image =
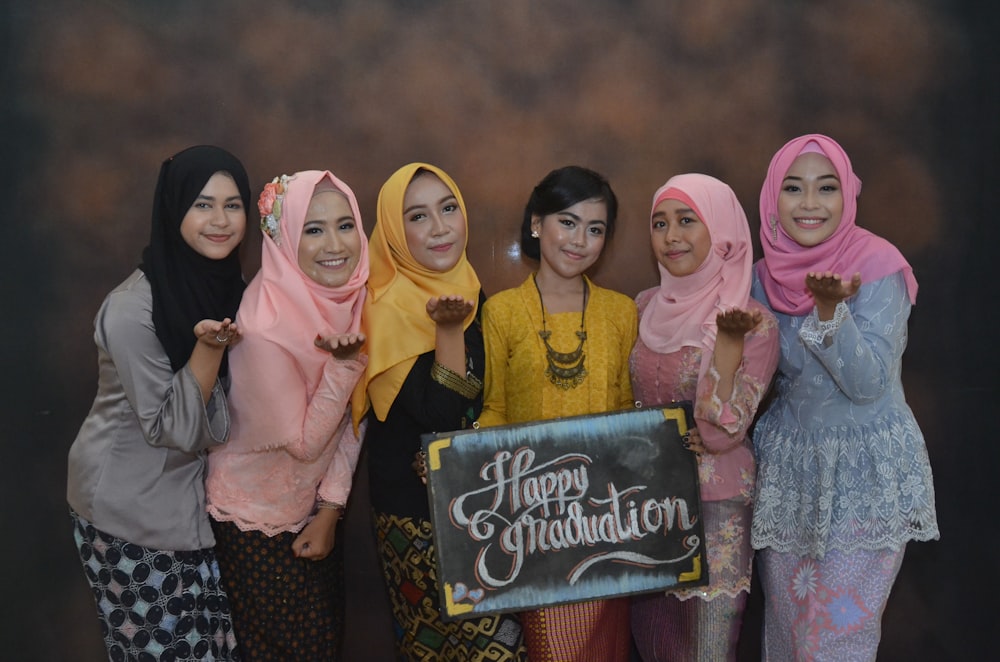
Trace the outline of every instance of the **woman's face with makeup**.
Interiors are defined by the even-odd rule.
[[[658,262],[674,277],[683,277],[695,273],[708,256],[712,246],[710,233],[706,225],[693,209],[687,203],[667,197],[655,206],[651,219],[651,245]]]
[[[563,210],[543,216],[533,216],[531,224],[532,231],[538,234],[541,260],[548,268],[564,278],[573,278],[582,274],[598,260],[605,245],[607,226],[607,204],[603,200],[591,199],[578,202]]]
[[[302,271],[315,282],[327,287],[340,287],[347,283],[357,267],[361,252],[361,240],[358,227],[348,199],[338,191],[324,190],[314,194],[308,207],[298,249],[298,263]]]
[[[429,172],[421,172],[412,179],[405,193],[403,203],[403,219],[405,235],[409,251],[417,263],[429,270],[442,273],[450,270],[458,263],[465,251],[467,233],[466,222],[456,196],[439,177]]]
[[[183,218],[180,227],[180,234],[187,244],[199,254],[210,259],[219,260],[226,258],[240,243],[244,237],[246,225],[246,211],[236,183],[228,173],[220,171],[211,176]]]
[[[831,161],[821,153],[807,152],[798,156],[792,163],[782,182],[777,202],[779,221],[785,233],[803,247],[816,246],[827,239],[835,232],[841,221],[844,204],[841,182]]]

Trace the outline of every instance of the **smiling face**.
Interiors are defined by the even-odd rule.
[[[683,277],[694,273],[702,264],[710,252],[712,245],[710,233],[707,227],[696,213],[685,203],[675,199],[668,198],[663,200],[653,209],[652,220],[651,245],[657,260],[672,276]]]
[[[326,287],[340,287],[347,283],[357,267],[361,251],[361,237],[350,205],[344,194],[331,190],[324,190],[313,195],[308,207],[298,249],[298,263],[301,270],[312,280]]]
[[[602,200],[591,199],[579,202],[561,211],[543,216],[533,216],[531,223],[531,230],[538,233],[541,258],[540,269],[551,271],[565,279],[578,277],[593,265],[599,258],[605,244],[607,227],[607,204]]]
[[[219,260],[226,258],[240,243],[244,236],[246,225],[246,213],[240,193],[235,182],[229,174],[221,171],[215,173],[209,179],[183,218],[180,227],[180,234],[187,244],[199,254],[210,259]]]
[[[817,246],[831,236],[840,224],[844,206],[844,201],[841,183],[832,162],[824,155],[814,152],[807,152],[798,156],[792,163],[782,182],[777,204],[779,219],[782,228],[794,241],[805,247]]]
[[[436,272],[447,272],[458,263],[464,252],[466,243],[466,220],[456,197],[440,178],[429,172],[422,172],[413,178],[406,190],[403,202],[403,219],[405,235],[409,251],[419,265]]]

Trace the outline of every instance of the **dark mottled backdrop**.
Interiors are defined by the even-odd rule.
[[[995,255],[998,96],[997,12],[993,3],[934,0],[806,2],[788,0],[364,1],[51,0],[0,4],[0,191],[3,411],[2,601],[0,659],[96,661],[102,657],[93,605],[73,547],[64,499],[65,455],[94,394],[96,374],[91,320],[105,293],[133,270],[146,239],[155,176],[162,158],[192,143],[220,143],[245,160],[256,190],[277,173],[328,167],[355,187],[370,231],[378,186],[401,163],[422,159],[444,167],[460,183],[470,210],[472,258],[489,292],[515,284],[527,273],[514,248],[520,212],[531,186],[551,168],[573,162],[607,173],[622,199],[621,230],[595,276],[599,282],[632,295],[656,281],[644,223],[651,194],[668,176],[685,171],[709,172],[732,184],[756,226],[757,195],[770,155],[790,137],[812,131],[830,133],[846,146],[865,185],[859,222],[894,241],[913,264],[921,284],[904,374],[909,400],[925,432],[935,473],[943,540],[910,546],[886,616],[881,660],[972,660],[985,658],[995,626],[1000,528],[985,506],[997,481],[996,350],[995,288],[987,286],[988,254]],[[361,481],[342,539],[351,562],[349,660],[387,660],[389,626],[367,526],[366,486]],[[744,632],[744,659],[756,660],[759,604],[754,603]],[[256,242],[249,247],[249,274],[257,268]]]

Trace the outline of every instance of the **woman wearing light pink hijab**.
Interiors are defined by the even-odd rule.
[[[761,238],[765,257],[755,268],[752,296],[769,306],[777,318],[782,347],[773,402],[760,419],[753,436],[759,463],[752,534],[765,597],[763,654],[766,660],[875,660],[880,636],[880,619],[909,541],[938,538],[931,471],[922,435],[905,400],[900,375],[902,355],[907,341],[907,320],[918,289],[911,267],[892,244],[855,225],[861,183],[842,147],[826,136],[811,134],[794,139],[781,148],[772,159],[760,196]]]
[[[237,319],[244,338],[230,353],[232,432],[229,444],[209,457],[208,510],[213,519],[220,567],[232,602],[233,618],[244,660],[328,660],[338,658],[343,622],[342,559],[335,544],[336,526],[347,501],[360,448],[350,417],[350,395],[366,366],[360,320],[369,268],[367,245],[355,196],[348,186],[327,171],[306,171],[274,179],[262,192],[259,203],[264,233],[261,270],[247,288]]]
[[[750,298],[752,243],[746,216],[730,186],[703,174],[685,174],[672,177],[654,196],[651,217],[651,246],[658,262],[660,285],[638,294],[639,335],[630,358],[634,396],[646,406],[686,400],[694,403],[694,418],[701,441],[691,445],[699,455],[699,473],[710,582],[708,586],[634,597],[632,603],[632,633],[644,662],[664,660],[735,660],[741,619],[750,587],[752,553],[749,536],[754,479],[754,462],[747,433],[775,369],[779,352],[775,320],[765,307]]]

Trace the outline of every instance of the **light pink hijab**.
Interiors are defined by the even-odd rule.
[[[752,257],[751,236],[745,213],[731,188],[719,180],[703,174],[682,174],[671,178],[654,194],[652,210],[665,199],[676,199],[691,207],[709,230],[713,248],[694,273],[683,277],[675,277],[659,264],[660,286],[646,307],[639,325],[639,335],[649,348],[659,353],[671,353],[686,345],[705,349],[703,358],[709,356],[717,337],[716,315],[733,308],[746,309],[750,296]]]
[[[807,272],[835,272],[845,279],[860,271],[863,283],[872,282],[902,270],[911,303],[915,303],[918,288],[912,269],[900,252],[888,241],[856,225],[857,199],[861,189],[861,181],[854,173],[848,155],[836,141],[821,134],[808,134],[789,141],[772,158],[760,196],[760,235],[764,256],[756,265],[757,275],[767,295],[771,308],[782,313],[799,316],[812,311],[815,302],[804,284]],[[820,152],[831,161],[840,181],[843,195],[843,214],[839,225],[832,235],[820,244],[812,247],[803,247],[785,233],[778,219],[778,199],[783,181],[794,160],[804,152]]]
[[[280,245],[264,233],[261,269],[245,291],[236,320],[244,337],[230,351],[230,368],[233,384],[230,400],[233,411],[232,440],[245,448],[278,447],[300,439],[308,403],[319,384],[331,354],[313,345],[317,334],[341,334],[358,332],[369,270],[368,245],[355,195],[347,185],[329,172],[312,170],[297,173],[290,178],[284,197],[279,221]],[[304,274],[298,264],[298,250],[308,206],[319,184],[322,191],[333,187],[348,199],[361,241],[361,248],[357,267],[346,284],[336,288],[320,285]],[[293,373],[306,386],[304,399],[302,386],[286,384],[274,377]],[[289,361],[298,367],[297,371],[288,371]]]

